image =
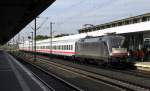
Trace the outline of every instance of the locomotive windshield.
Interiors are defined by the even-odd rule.
[[[117,48],[121,47],[123,43],[125,38],[121,36],[113,36],[109,37],[109,38],[108,42],[110,50],[112,50],[112,48]]]

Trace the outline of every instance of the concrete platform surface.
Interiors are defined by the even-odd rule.
[[[136,66],[138,70],[149,71],[150,71],[150,62],[136,62],[135,65]]]
[[[7,53],[1,50],[0,51],[0,91],[48,91],[50,90],[36,78],[30,71],[18,62],[17,60]]]
[[[137,62],[136,61],[135,66],[139,67],[150,68],[150,62]]]

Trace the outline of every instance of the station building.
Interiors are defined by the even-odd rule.
[[[79,34],[86,33],[89,35],[95,35],[93,36],[104,35],[106,33],[110,33],[115,32],[117,34],[125,36],[126,38],[124,45],[124,47],[128,48],[128,50],[135,50],[145,48],[149,50],[150,50],[150,13],[148,13],[140,15],[127,18],[123,19],[110,22],[102,24],[96,25],[97,26],[92,26],[84,28],[78,30]]]

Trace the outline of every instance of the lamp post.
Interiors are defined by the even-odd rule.
[[[36,60],[36,29],[37,31],[36,26],[36,17],[34,23],[35,24],[34,29],[34,54],[35,52],[34,57],[34,63]]]
[[[32,44],[32,53],[33,51],[33,32],[31,32],[31,38],[32,42],[31,40]]]
[[[22,48],[24,51],[24,37],[22,37],[23,44],[23,48]]]
[[[41,17],[36,17],[34,20],[34,28],[30,26],[32,29],[33,31],[34,29],[34,39],[31,40],[34,40],[34,63],[36,60],[36,31],[40,29],[45,22],[45,21],[39,26],[37,28],[36,22],[37,24],[36,19]],[[32,35],[33,35],[33,34],[32,33]],[[32,36],[32,38],[33,38],[33,37]]]
[[[52,31],[53,28],[53,24],[55,23],[51,22],[50,23],[50,59],[52,56],[52,35],[53,29]]]

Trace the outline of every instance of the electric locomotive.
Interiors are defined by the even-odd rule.
[[[113,35],[105,35],[107,36],[93,37],[89,37],[91,36],[84,38],[83,38],[76,42],[76,51],[77,55],[75,55],[81,58],[92,59],[104,61],[104,62],[117,61],[118,59],[127,57],[127,49],[125,48],[121,48],[124,42],[125,38],[123,36]]]

